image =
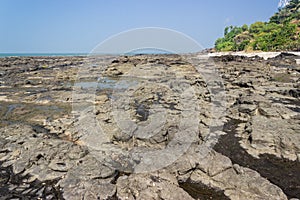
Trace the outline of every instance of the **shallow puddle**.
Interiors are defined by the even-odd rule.
[[[11,104],[8,102],[0,102],[2,103],[0,107],[0,127],[1,127],[16,123],[27,123],[36,125],[37,124],[43,125],[44,120],[48,119],[49,120],[57,118],[66,114],[66,113],[70,113],[70,106],[61,104],[62,105],[39,105],[27,103],[15,103]]]
[[[83,89],[91,89],[102,90],[106,90],[111,89],[109,90],[120,89],[126,89],[137,84],[139,82],[133,78],[127,77],[129,78],[125,78],[119,79],[121,78],[105,77],[101,77],[103,78],[98,78],[98,80],[96,81],[90,80],[80,81],[75,83],[74,86],[76,87],[80,87]]]

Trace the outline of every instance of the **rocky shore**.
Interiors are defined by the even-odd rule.
[[[14,57],[0,58],[0,199],[171,199],[300,199],[300,73],[299,56],[287,53],[280,53],[271,58],[237,55],[152,55],[84,57]]]

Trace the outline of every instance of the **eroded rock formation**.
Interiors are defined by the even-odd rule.
[[[229,56],[210,57],[194,54],[196,55],[146,55],[111,57],[38,57],[0,58],[0,112],[1,116],[0,143],[0,160],[1,166],[0,195],[7,199],[12,198],[82,199],[284,199],[300,197],[300,178],[299,174],[300,160],[300,77],[299,66],[296,62],[297,56],[283,54],[267,60],[257,57]]]

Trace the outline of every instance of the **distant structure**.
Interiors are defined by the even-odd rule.
[[[280,0],[279,5],[278,3],[278,8],[283,8],[290,3],[290,0]]]

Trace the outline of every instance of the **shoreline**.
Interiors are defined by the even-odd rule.
[[[189,53],[177,54],[179,55],[202,54],[207,55],[210,57],[227,56],[225,55],[242,56],[251,57],[258,56],[264,58],[264,59],[273,58],[281,54],[282,53],[292,54],[296,56],[300,56],[300,50],[299,52],[295,51],[291,51],[263,52],[247,52],[243,51],[233,52],[229,51],[231,52],[215,52],[211,53],[207,52],[197,52]],[[15,57],[62,57],[67,56],[65,57],[80,56],[85,56],[92,55],[89,53],[0,53],[0,58]],[[167,54],[158,54],[154,53],[152,54],[132,54],[132,56],[141,55],[169,55]],[[126,54],[121,54],[119,55],[114,55],[117,56],[129,56]],[[98,54],[103,56],[112,55],[110,54]],[[171,55],[173,54],[168,54]]]

